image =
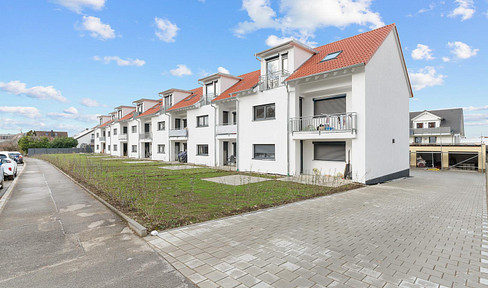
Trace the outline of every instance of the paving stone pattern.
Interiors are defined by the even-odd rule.
[[[166,231],[155,237],[147,237],[148,241],[177,269],[200,287],[410,287],[488,287],[488,229],[484,175],[476,173],[418,171],[411,171],[414,177],[283,206]]]

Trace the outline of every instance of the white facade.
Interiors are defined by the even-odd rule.
[[[87,128],[87,129],[81,132],[74,136],[72,137],[78,141],[77,149],[83,146],[91,146],[93,149],[95,142],[95,130],[94,128],[90,129]]]
[[[442,125],[442,117],[428,111],[425,111],[411,119],[412,125],[410,136],[410,144],[445,145],[452,145],[461,143],[461,133],[455,132],[449,127]]]

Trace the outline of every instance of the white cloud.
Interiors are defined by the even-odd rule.
[[[80,14],[84,8],[89,8],[95,10],[100,10],[104,7],[105,3],[105,0],[54,0],[54,2],[71,10],[75,12]]]
[[[193,74],[191,70],[185,65],[181,64],[178,64],[176,69],[169,70],[172,75],[180,77],[185,76],[191,75]]]
[[[434,3],[430,3],[428,8],[423,8],[421,9],[416,13],[421,14],[422,14],[430,11],[434,9],[435,8],[435,4]]]
[[[477,111],[488,110],[488,105],[484,105],[486,106],[474,106],[464,107],[463,109],[466,111]]]
[[[248,33],[261,29],[271,28],[280,31],[284,37],[288,37],[293,36],[305,43],[310,38],[314,38],[314,34],[316,29],[328,27],[334,27],[343,28],[352,24],[356,24],[376,28],[384,25],[379,14],[370,10],[372,0],[361,0],[357,1],[351,0],[280,0],[279,7],[280,16],[272,7],[269,0],[243,0],[243,4],[242,9],[247,11],[250,20],[238,23],[237,27],[233,30],[236,36],[241,37]]]
[[[70,107],[66,109],[64,109],[62,113],[57,112],[53,112],[47,113],[47,116],[54,119],[69,119],[81,121],[86,122],[95,122],[97,119],[97,115],[93,114],[80,114],[78,110],[74,107]]]
[[[15,114],[19,114],[29,118],[37,118],[42,116],[38,109],[34,107],[13,106],[12,106],[0,106],[0,112],[10,113]]]
[[[449,42],[448,45],[451,49],[451,53],[455,55],[458,59],[467,59],[472,57],[476,55],[479,50],[480,49],[474,49],[465,43],[458,41],[454,41],[456,42]]]
[[[427,87],[431,87],[441,85],[444,83],[444,80],[447,76],[441,74],[437,74],[437,73],[434,67],[427,66],[427,67],[420,69],[415,73],[410,71],[409,75],[413,89],[416,91],[423,89]]]
[[[266,39],[265,44],[268,46],[273,47],[281,44],[294,39],[293,37],[279,37],[275,35],[271,35]]]
[[[481,113],[477,114],[468,114],[464,115],[464,118],[466,122],[484,121],[488,121],[488,113]]]
[[[432,49],[429,48],[429,46],[421,44],[417,44],[417,48],[412,51],[411,56],[414,60],[423,60],[421,59],[427,60],[431,60],[435,59],[432,54]]]
[[[219,73],[230,74],[229,70],[223,67],[218,67],[218,71]]]
[[[108,64],[113,61],[117,63],[118,66],[136,66],[140,67],[146,64],[145,60],[126,58],[128,59],[123,59],[118,56],[106,56],[102,58],[98,56],[94,56],[93,59],[96,61],[102,61],[106,64]]]
[[[461,16],[461,21],[463,21],[467,20],[471,18],[475,12],[473,0],[455,0],[455,2],[458,6],[447,16],[455,18],[453,17]]]
[[[32,130],[37,130],[41,129],[47,125],[43,122],[36,120],[29,120],[23,119],[21,120],[9,118],[3,118],[0,122],[0,128],[4,130],[8,130],[15,131],[17,132],[21,130],[25,131]]]
[[[72,114],[74,115],[79,113],[77,109],[74,107],[72,106],[68,108],[63,110],[65,113]]]
[[[442,57],[442,61],[448,63],[446,62],[450,62],[452,60],[448,57]]]
[[[166,19],[155,17],[155,21],[157,28],[156,32],[155,30],[155,35],[161,40],[168,43],[173,42],[175,42],[175,38],[177,35],[177,31],[181,29],[177,27],[177,25],[173,23]]]
[[[102,106],[98,101],[88,98],[83,98],[80,103],[82,105],[88,107],[98,107]]]
[[[80,29],[82,30],[89,31],[91,37],[103,40],[111,39],[115,38],[115,32],[110,26],[110,25],[102,23],[100,19],[100,18],[92,16],[83,16],[83,20],[82,25]]]
[[[45,100],[50,99],[56,100],[62,102],[67,102],[67,99],[63,96],[59,90],[57,90],[52,86],[35,86],[28,89],[26,84],[17,80],[15,81],[11,81],[7,83],[0,82],[0,89],[9,93],[16,95],[25,95],[29,97],[34,98]]]

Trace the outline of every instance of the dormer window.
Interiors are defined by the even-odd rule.
[[[288,71],[288,53],[281,55],[281,64],[282,64],[281,66],[283,71]]]
[[[279,71],[279,55],[266,59],[266,64],[267,74],[270,75],[275,73]]]
[[[137,112],[142,113],[143,111],[143,104],[141,103],[137,105]]]
[[[417,125],[416,125],[418,129],[424,128],[423,127],[423,123],[417,123]]]
[[[168,94],[163,97],[163,101],[165,110],[169,109],[170,107],[171,109],[172,103],[172,94]]]
[[[337,52],[330,53],[324,57],[321,61],[322,62],[332,60],[337,58],[342,52],[343,51],[335,51]]]
[[[429,122],[428,124],[428,128],[436,128],[436,123],[434,122]]]
[[[101,117],[100,119],[100,125],[102,125],[103,124],[102,119]]]
[[[121,119],[122,117],[122,110],[118,110],[118,119]]]
[[[214,81],[205,85],[207,98],[210,99],[214,98],[217,94],[217,86],[216,88],[217,81]]]

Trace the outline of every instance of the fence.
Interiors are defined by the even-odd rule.
[[[61,154],[82,153],[93,153],[93,149],[92,148],[88,146],[89,147],[79,148],[29,148],[27,153],[30,157],[31,156],[46,154]]]

